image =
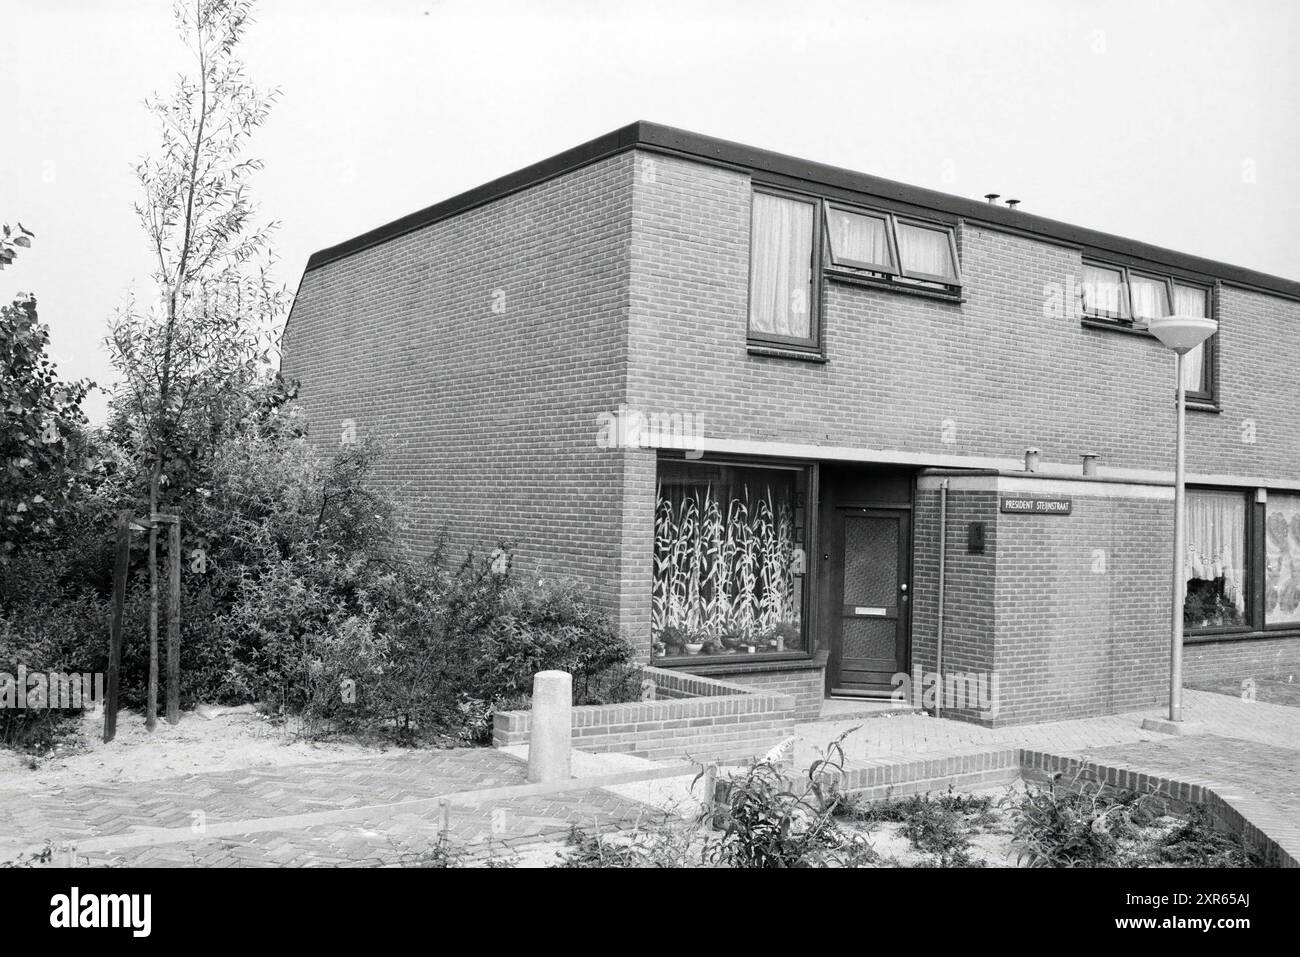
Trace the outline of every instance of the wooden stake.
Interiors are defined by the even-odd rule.
[[[157,545],[158,533],[157,512],[151,512],[148,533],[150,611],[149,612],[149,661],[146,708],[146,728],[151,731],[155,728],[157,719],[158,679],[159,664],[158,659],[158,606]]]
[[[130,512],[124,511],[119,514],[117,525],[117,541],[111,618],[106,697],[104,704],[104,720],[103,739],[105,743],[112,741],[115,735],[119,691],[123,612],[130,559]]]
[[[172,726],[179,723],[179,664],[181,608],[181,542],[180,515],[174,515],[170,520],[168,550],[170,581],[167,627],[166,719]]]

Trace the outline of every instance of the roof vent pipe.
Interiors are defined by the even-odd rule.
[[[996,202],[1000,195],[996,193],[988,193],[984,194],[986,199],[988,203],[992,204]]]
[[[1006,202],[1007,207],[1013,209],[1021,202],[1019,199],[1007,199]]]

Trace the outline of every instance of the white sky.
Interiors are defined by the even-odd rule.
[[[264,218],[281,220],[279,278],[294,288],[309,253],[641,118],[975,198],[990,190],[1022,199],[1024,210],[1300,280],[1300,4],[1290,0],[1074,2],[889,2],[475,2],[444,0],[263,0],[243,53],[256,83],[281,87],[283,99],[252,145],[267,167],[253,184]],[[35,292],[64,376],[113,381],[101,340],[109,314],[149,272],[148,250],[130,208],[138,193],[130,167],[157,139],[141,99],[170,85],[184,61],[166,0],[0,0],[0,221],[21,220],[38,238],[0,278],[3,301],[19,290]],[[93,419],[103,416],[101,399],[89,403]]]

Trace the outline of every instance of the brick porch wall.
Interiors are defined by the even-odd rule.
[[[646,667],[643,672],[656,682],[656,701],[579,707],[572,708],[572,746],[591,753],[624,753],[653,760],[670,760],[688,757],[695,760],[741,761],[762,754],[791,733],[797,716],[794,696],[670,670]],[[532,715],[527,710],[495,713],[492,744],[498,748],[528,743]]]

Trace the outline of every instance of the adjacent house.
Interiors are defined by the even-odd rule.
[[[1185,665],[1189,681],[1300,671],[1300,283],[1039,217],[1020,209],[957,197],[641,121],[311,256],[284,337],[283,373],[301,381],[301,397],[318,441],[382,434],[394,443],[383,472],[409,502],[414,546],[427,548],[444,532],[457,550],[515,541],[521,568],[583,579],[653,664],[796,694],[802,715],[816,715],[824,697],[917,693],[934,671],[951,676],[943,713],[993,725],[1101,714],[1156,705],[1167,695],[1171,602],[1175,388],[1173,357],[1144,327],[1148,319],[1172,312],[1213,316],[1221,329],[1186,362],[1189,472]]]

